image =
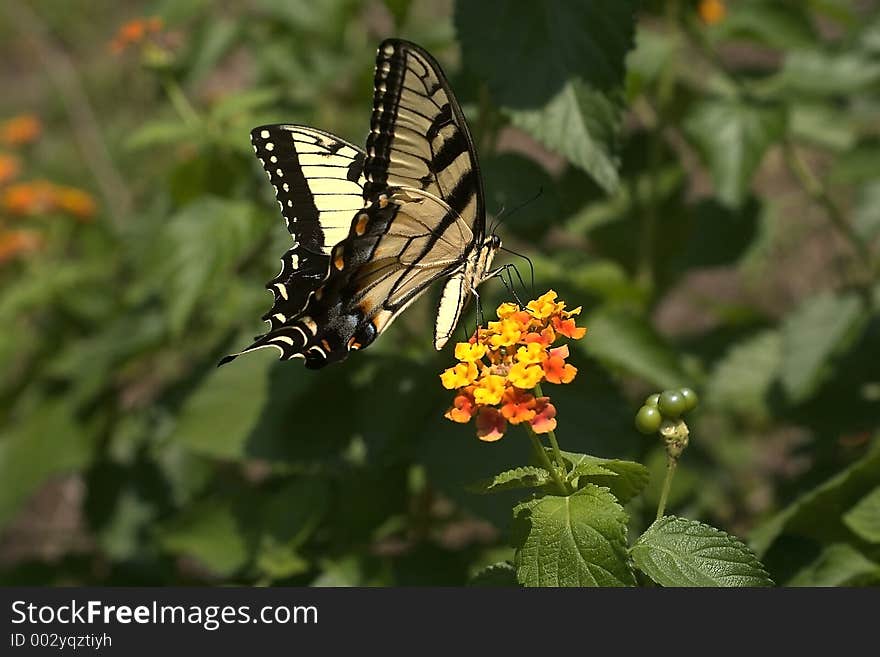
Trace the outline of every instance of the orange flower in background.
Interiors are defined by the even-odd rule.
[[[18,146],[34,142],[38,139],[42,131],[42,124],[38,118],[31,114],[22,114],[0,122],[0,142],[8,146]]]
[[[56,185],[44,179],[11,185],[0,191],[0,210],[16,216],[32,216],[59,211],[82,220],[92,219],[96,211],[96,204],[91,195],[77,188]]]
[[[698,11],[700,17],[703,22],[708,25],[713,25],[722,21],[725,17],[727,12],[727,8],[725,4],[722,0],[700,0]]]
[[[158,17],[150,17],[146,18],[139,18],[128,21],[121,26],[112,40],[110,44],[111,51],[115,54],[119,54],[130,46],[143,42],[151,35],[160,32],[164,26],[162,19]]]
[[[21,169],[20,161],[16,156],[5,153],[0,153],[0,184],[3,184],[17,177]]]
[[[547,397],[532,392],[544,381],[554,384],[568,384],[576,377],[577,368],[566,362],[570,352],[567,345],[551,347],[560,338],[581,339],[587,330],[577,326],[574,318],[582,311],[580,307],[566,312],[565,305],[552,290],[521,308],[518,304],[504,303],[497,308],[498,321],[489,322],[487,328],[480,328],[468,342],[458,343],[455,348],[455,356],[459,363],[440,374],[443,387],[456,391],[452,407],[446,412],[445,417],[460,424],[475,419],[478,437],[485,441],[495,441],[503,437],[508,425],[528,424],[535,433],[548,433],[556,428],[556,410]]]
[[[96,204],[93,198],[87,193],[77,188],[64,186],[55,187],[55,204],[58,209],[64,212],[80,219],[90,219],[95,215],[96,209]]]
[[[18,183],[5,188],[0,195],[0,208],[13,215],[26,216],[49,212],[54,207],[54,184],[44,180]]]
[[[33,231],[15,230],[0,232],[0,264],[6,263],[17,256],[38,250],[42,245],[42,239],[39,234]]]

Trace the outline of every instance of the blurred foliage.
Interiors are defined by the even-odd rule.
[[[490,213],[513,210],[498,228],[507,245],[532,257],[539,290],[552,287],[574,306],[583,302],[589,332],[573,359],[581,374],[554,397],[565,449],[646,462],[651,482],[624,508],[636,536],[652,522],[664,466],[662,447],[638,437],[631,416],[653,388],[689,384],[703,399],[669,502],[670,510],[747,536],[775,582],[785,585],[847,585],[880,583],[880,451],[880,291],[877,240],[880,235],[880,6],[857,0],[572,1],[567,3],[290,0],[56,3],[7,0],[0,9],[3,83],[17,92],[0,98],[0,117],[39,116],[43,134],[0,144],[0,188],[43,180],[91,194],[95,219],[83,222],[56,200],[23,214],[0,207],[0,576],[4,583],[413,585],[511,583],[512,492],[483,496],[467,486],[528,459],[525,435],[487,444],[442,417],[449,401],[436,376],[452,359],[431,349],[432,298],[418,303],[370,349],[316,374],[261,351],[218,371],[216,360],[256,333],[270,300],[264,289],[289,241],[249,142],[249,128],[267,122],[306,122],[362,144],[369,118],[374,48],[394,34],[424,45],[444,64],[470,122],[481,155]],[[691,541],[671,520],[650,535],[664,550]],[[592,484],[578,492],[577,511],[587,523],[605,521],[589,514],[603,490]],[[641,545],[632,555],[662,583],[666,566]],[[481,292],[488,308],[506,297],[503,287],[489,284]],[[705,529],[704,538],[736,552],[742,545]],[[559,581],[591,584],[591,573],[571,571]],[[532,517],[553,524],[553,509],[537,506]],[[604,575],[629,584],[629,572]],[[623,536],[605,544],[619,551]]]

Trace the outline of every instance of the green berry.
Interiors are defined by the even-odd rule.
[[[692,389],[688,388],[683,388],[679,391],[685,402],[685,408],[684,412],[688,412],[694,409],[698,405],[699,401],[698,397]]]
[[[657,407],[659,402],[659,396],[660,398],[659,392],[651,395],[646,399],[644,403],[646,406]]]
[[[658,409],[654,406],[644,405],[639,410],[635,418],[635,425],[639,432],[647,435],[657,432],[662,422],[662,416]]]
[[[686,401],[679,391],[672,390],[668,390],[661,393],[658,404],[658,410],[666,419],[674,419],[679,417],[686,409]]]

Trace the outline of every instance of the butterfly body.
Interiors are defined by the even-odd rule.
[[[401,40],[386,40],[378,48],[371,127],[365,151],[331,134],[301,125],[266,125],[252,130],[253,146],[268,176],[295,244],[283,255],[281,272],[266,284],[274,297],[273,307],[262,318],[270,323],[269,330],[241,353],[269,346],[279,349],[281,359],[302,358],[310,369],[345,359],[350,352],[367,347],[436,280],[446,279],[435,328],[435,346],[438,350],[448,341],[465,305],[480,283],[495,274],[490,266],[501,241],[494,235],[487,236],[482,186],[476,155],[466,121],[436,61],[418,46]]]

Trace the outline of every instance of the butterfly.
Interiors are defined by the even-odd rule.
[[[345,359],[351,351],[367,348],[401,313],[437,280],[446,279],[435,321],[434,344],[438,351],[447,343],[477,286],[503,269],[492,269],[492,261],[502,242],[495,234],[487,235],[485,203],[478,160],[465,117],[438,63],[427,51],[408,41],[389,39],[382,42],[377,50],[371,127],[364,150],[330,133],[306,126],[278,124],[258,127],[251,132],[252,145],[270,180],[294,245],[282,257],[281,271],[265,285],[274,295],[273,307],[262,317],[269,323],[268,331],[240,352],[223,358],[221,365],[242,354],[266,347],[278,348],[281,359],[302,358],[312,370]]]

